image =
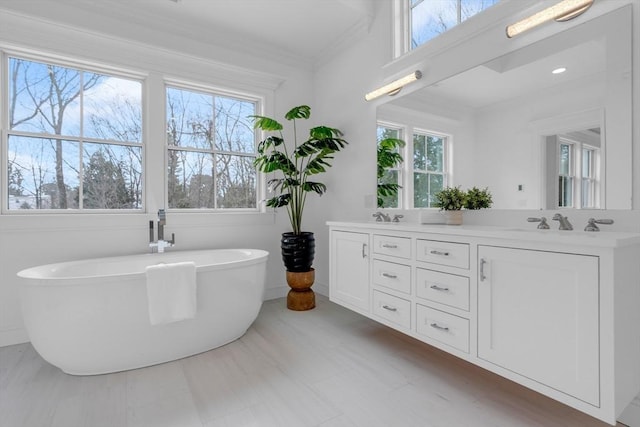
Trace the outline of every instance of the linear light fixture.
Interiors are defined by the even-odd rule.
[[[412,73],[406,76],[396,80],[375,90],[370,92],[365,95],[365,100],[370,101],[383,95],[388,95],[392,96],[395,95],[406,85],[420,79],[422,75],[421,71],[417,70]]]
[[[556,4],[535,14],[530,16],[506,27],[506,31],[507,37],[511,38],[519,34],[551,20],[555,20],[560,22],[564,22],[574,18],[582,14],[593,4],[594,0],[563,0]]]

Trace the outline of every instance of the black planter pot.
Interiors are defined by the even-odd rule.
[[[310,271],[312,266],[315,252],[315,240],[313,232],[303,232],[299,234],[295,234],[292,232],[282,233],[281,246],[283,260],[287,271],[294,272],[305,272]]]

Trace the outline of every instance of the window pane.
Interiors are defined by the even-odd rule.
[[[582,178],[593,178],[593,150],[589,149],[582,149]]]
[[[412,49],[423,44],[482,11],[497,3],[500,0],[410,0],[411,44]]]
[[[571,175],[571,146],[567,144],[560,144],[560,150],[559,173],[563,175]]]
[[[582,200],[582,208],[593,208],[596,206],[595,199],[595,182],[588,179],[582,180],[582,194],[581,192]]]
[[[217,208],[256,208],[256,170],[253,164],[253,157],[225,155],[216,155],[216,178]]]
[[[394,138],[399,139],[400,137],[400,131],[399,129],[395,129],[382,126],[378,126],[377,129],[377,141],[384,139],[390,138]]]
[[[444,162],[444,139],[439,137],[428,136],[427,141],[427,170],[437,172],[443,172]]]
[[[412,1],[411,10],[411,47],[414,48],[437,36],[451,28],[457,24],[457,0],[424,0],[422,1]]]
[[[73,209],[78,208],[79,171],[79,156],[77,144],[69,141],[54,139],[24,137],[9,135],[8,142],[9,202],[9,209]]]
[[[176,146],[209,149],[213,148],[213,97],[210,95],[179,89],[171,88],[167,88],[167,122],[168,144]]]
[[[83,208],[90,209],[138,209],[142,207],[141,192],[141,148],[116,145],[84,143],[83,148]]]
[[[215,97],[215,143],[216,149],[229,152],[251,153],[255,152],[255,135],[253,127],[253,121],[247,117],[256,114],[255,107],[255,103],[231,98],[221,97]]]
[[[169,150],[168,192],[169,208],[214,208],[213,167],[213,154],[209,153],[204,153],[173,150]]]
[[[422,171],[426,170],[427,161],[426,146],[426,136],[424,135],[414,134],[413,139],[413,146],[414,154],[413,152],[414,164],[414,170]]]
[[[58,66],[18,59],[9,58],[9,125],[12,130],[70,136],[79,136],[80,130],[80,104],[79,99],[82,83],[80,71]],[[92,83],[85,81],[85,88]]]
[[[437,174],[414,173],[414,208],[421,208],[432,207],[435,200],[434,194],[442,190],[444,186],[444,176]]]
[[[499,0],[461,0],[461,21],[464,21],[471,17],[492,6],[498,3]]]
[[[84,126],[83,131],[85,137],[117,141],[132,142],[142,142],[142,115],[141,100],[142,86],[140,82],[114,77],[85,72],[83,76],[85,85],[83,112]]]
[[[573,207],[573,178],[569,177],[559,176],[559,196],[558,207]]]

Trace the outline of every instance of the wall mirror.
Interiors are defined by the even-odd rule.
[[[422,129],[451,136],[449,185],[489,187],[494,196],[494,208],[505,209],[632,209],[632,10],[628,5],[556,34],[404,96],[391,97],[377,108],[378,121],[408,125],[410,129]],[[405,140],[411,139],[411,135],[404,135]],[[411,161],[411,152],[405,155]]]

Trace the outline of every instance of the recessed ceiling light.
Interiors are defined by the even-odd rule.
[[[555,69],[552,71],[552,74],[560,74],[565,72],[566,70],[566,68],[564,67],[560,67]]]

